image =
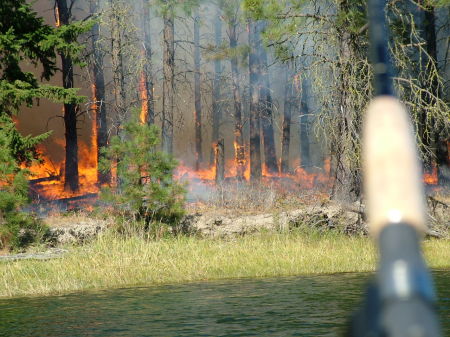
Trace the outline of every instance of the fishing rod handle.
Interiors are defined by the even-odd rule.
[[[406,108],[399,100],[392,96],[378,96],[372,100],[368,108],[365,120],[363,142],[363,167],[365,179],[365,196],[367,201],[368,217],[371,234],[376,238],[384,227],[390,224],[402,223],[411,224],[419,233],[423,233],[425,229],[425,205],[420,165],[412,126]]]

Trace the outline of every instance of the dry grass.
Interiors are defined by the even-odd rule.
[[[0,296],[18,296],[58,294],[91,289],[111,288],[233,278],[264,277],[345,272],[362,272],[375,270],[376,254],[370,239],[363,237],[349,237],[333,233],[303,232],[289,233],[265,233],[233,239],[202,239],[194,237],[182,237],[170,238],[157,241],[149,241],[136,237],[127,238],[105,235],[87,246],[73,248],[69,254],[60,259],[37,261],[32,260],[0,263],[0,276],[1,280]],[[433,240],[425,242],[425,250],[428,261],[433,268],[450,268],[450,240]]]
[[[189,193],[190,201],[187,205],[187,211],[190,213],[208,213],[213,212],[220,215],[235,215],[236,213],[244,215],[265,213],[294,210],[303,205],[319,205],[330,199],[325,190],[315,189],[305,189],[301,188],[289,181],[277,180],[268,180],[263,184],[255,184],[244,182],[228,182],[215,186],[206,185],[205,189],[208,193],[200,193],[194,186],[194,191]]]

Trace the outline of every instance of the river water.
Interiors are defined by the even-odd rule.
[[[369,274],[337,274],[331,275],[269,279],[235,280],[140,288],[121,289],[73,294],[62,296],[6,299],[0,300],[0,336],[56,336],[60,337],[79,336],[280,336],[337,336],[341,334],[345,326],[346,319],[358,303]],[[435,271],[434,275],[439,297],[440,313],[444,328],[444,335],[450,336],[450,271]]]

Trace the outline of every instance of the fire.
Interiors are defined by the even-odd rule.
[[[147,87],[146,76],[144,71],[142,71],[139,83],[139,93],[142,104],[139,118],[141,123],[144,124],[147,122],[148,118],[148,98]]]
[[[331,165],[331,159],[325,159],[323,170],[311,173],[298,165],[293,173],[269,173],[264,163],[262,169],[263,183],[274,182],[285,182],[289,185],[293,184],[297,187],[309,189],[319,186],[330,186],[331,181],[330,177]],[[203,184],[214,185],[216,176],[216,169],[215,165],[210,166],[209,168],[197,170],[189,167],[182,162],[178,167],[175,174],[175,179],[182,181],[188,181],[194,184],[203,183]],[[238,178],[238,166],[236,165],[235,158],[226,161],[225,166],[225,180],[234,180]],[[246,181],[250,181],[250,169],[249,160],[246,160],[244,175]]]
[[[438,169],[436,163],[433,163],[432,167],[431,172],[425,172],[423,175],[423,182],[429,185],[437,185],[438,183]]]
[[[245,148],[243,145],[239,145],[236,141],[233,142],[235,153],[234,151],[235,155],[234,164],[236,169],[233,175],[240,177],[241,176],[246,177],[244,178],[248,180],[250,176],[250,170],[249,165],[247,168],[245,163],[249,163],[249,161],[245,159]]]
[[[55,21],[56,19],[55,25],[56,27],[60,27],[61,25],[60,18],[59,9],[57,5],[55,3]]]
[[[66,198],[70,198],[99,192],[99,188],[97,184],[97,158],[96,151],[92,151],[91,146],[81,141],[79,145],[79,173],[80,189],[76,192],[66,191],[64,188],[64,161],[54,163],[46,153],[49,153],[44,146],[38,147],[38,151],[41,155],[43,162],[33,164],[29,169],[31,173],[30,181],[31,189],[39,198],[43,198],[49,200],[56,200]]]

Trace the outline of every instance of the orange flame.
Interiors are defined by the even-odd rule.
[[[142,71],[139,83],[139,93],[142,104],[139,118],[141,123],[144,124],[147,122],[148,118],[148,98],[147,87],[146,76],[144,71]]]
[[[43,160],[43,164],[35,163],[29,169],[31,173],[30,181],[42,180],[37,183],[33,183],[32,187],[38,195],[47,199],[52,200],[74,197],[91,193],[98,193],[99,189],[97,185],[97,167],[96,156],[92,155],[92,149],[86,143],[82,142],[79,145],[79,173],[80,189],[76,192],[66,191],[64,188],[64,176],[63,172],[64,166],[64,161],[55,163],[43,153],[47,152],[44,146],[40,146],[39,151]]]
[[[60,17],[59,9],[57,5],[55,3],[55,18],[56,20],[55,25],[56,27],[60,27],[61,26]]]
[[[423,175],[423,182],[429,185],[437,185],[438,183],[438,171],[436,163],[433,163],[432,167],[431,172],[425,172]]]

